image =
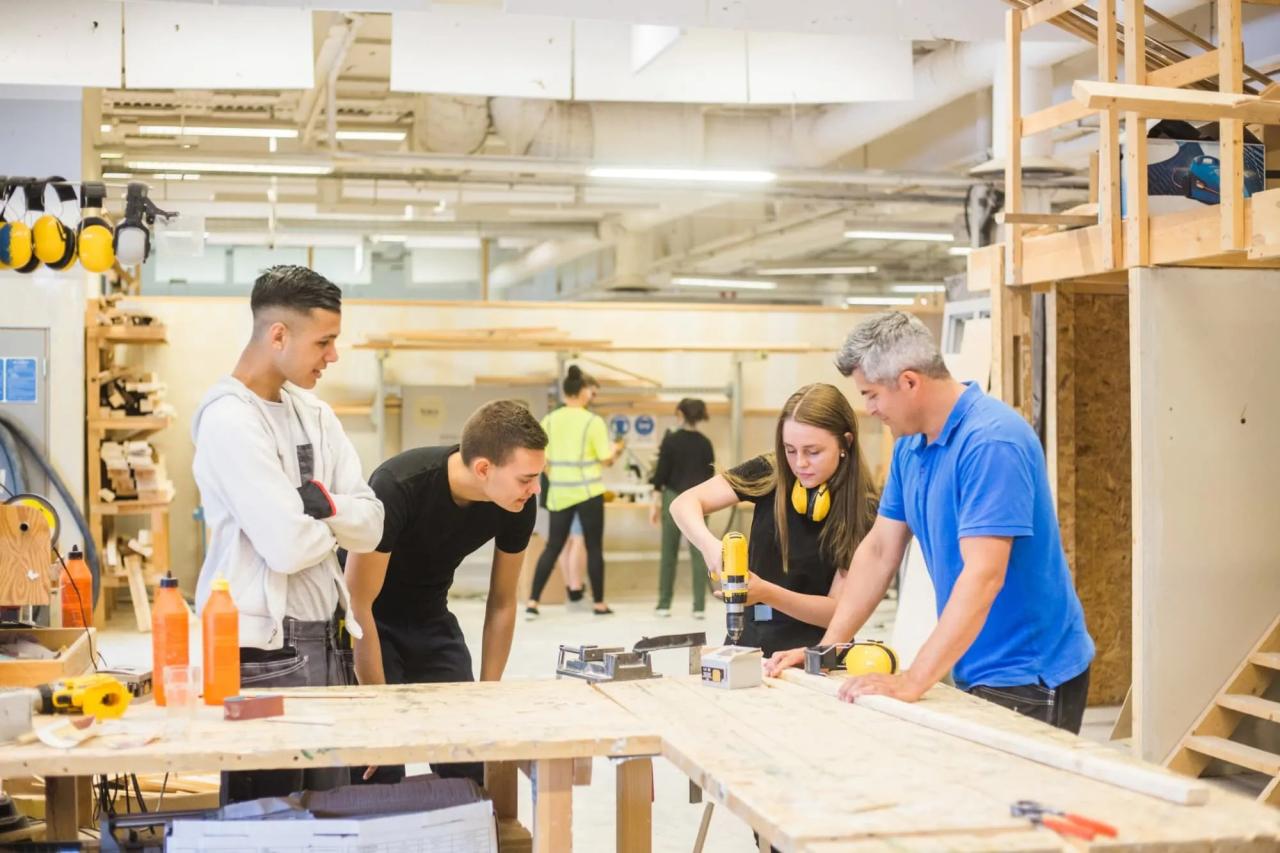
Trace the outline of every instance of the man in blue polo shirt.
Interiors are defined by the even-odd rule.
[[[1033,430],[1015,410],[970,384],[951,378],[930,332],[917,317],[895,311],[866,320],[849,335],[836,360],[840,373],[853,378],[871,414],[881,419],[898,439],[874,526],[859,546],[823,643],[849,642],[878,605],[899,566],[912,535],[918,537],[936,592],[939,621],[910,668],[898,674],[850,678],[839,695],[849,701],[870,693],[915,701],[950,671],[960,689],[1075,733],[1080,730],[1094,651],[1063,551],[1042,449]],[[776,654],[766,665],[772,673],[803,661],[803,649]]]

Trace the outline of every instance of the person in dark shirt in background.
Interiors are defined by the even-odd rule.
[[[655,616],[670,617],[675,577],[682,534],[669,513],[671,502],[681,493],[714,475],[714,451],[710,440],[698,430],[698,424],[708,420],[707,406],[701,399],[684,398],[675,409],[682,422],[677,430],[668,432],[661,442],[655,472],[650,481],[654,489],[649,522],[655,526],[661,525],[662,533],[658,599]],[[690,543],[689,547],[692,565],[693,615],[699,619],[704,617],[706,591],[709,584],[706,564],[700,551]]]

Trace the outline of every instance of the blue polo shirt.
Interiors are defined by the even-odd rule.
[[[954,679],[963,690],[978,685],[1005,687],[1039,683],[1054,688],[1084,672],[1095,652],[1065,558],[1041,445],[1028,423],[1014,409],[982,392],[973,382],[967,385],[933,444],[923,434],[901,437],[895,444],[891,468],[879,506],[879,515],[906,523],[920,543],[935,589],[937,609],[940,615],[964,566],[960,548],[961,538],[981,536],[1012,537],[1013,541],[1004,583],[977,638],[954,667]]]

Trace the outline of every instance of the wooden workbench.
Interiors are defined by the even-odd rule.
[[[1280,848],[1280,812],[1213,788],[1205,806],[1181,806],[1046,766],[823,695],[797,685],[770,680],[762,687],[733,691],[706,688],[690,677],[600,685],[597,690],[661,730],[664,754],[719,804],[738,815],[764,838],[783,851],[974,850],[1070,850],[1057,835],[1009,816],[1011,803],[1029,798],[1111,823],[1119,829],[1115,850],[1218,849],[1272,851]],[[950,688],[937,687],[921,703],[972,720],[1090,751],[1105,749]]]
[[[228,722],[221,719],[221,709],[201,706],[186,731],[145,745],[113,748],[109,738],[90,740],[71,750],[55,750],[40,743],[0,748],[0,778],[39,775],[47,778],[47,814],[52,838],[76,838],[76,777],[109,774],[378,765],[424,762],[486,761],[487,782],[499,820],[516,818],[516,768],[527,761],[534,792],[534,850],[560,853],[571,849],[573,761],[598,756],[634,759],[618,763],[618,850],[648,851],[651,843],[651,758],[661,750],[656,730],[580,681],[538,681],[305,689],[309,697],[330,694],[335,698],[286,698],[286,721],[262,720]],[[147,703],[132,706],[118,725],[133,730],[164,730],[167,710]]]

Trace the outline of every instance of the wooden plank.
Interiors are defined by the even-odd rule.
[[[1244,798],[1211,789],[1205,806],[1188,808],[1026,760],[854,704],[841,703],[792,684],[770,680],[760,687],[729,692],[702,687],[695,676],[599,685],[596,689],[643,719],[661,720],[664,756],[695,782],[718,808],[733,812],[779,850],[969,850],[1040,849],[1001,843],[1007,837],[1026,836],[1027,824],[1010,818],[1009,804],[1037,790],[1056,804],[1116,825],[1124,848],[1138,852],[1171,849],[1231,849],[1233,844],[1264,846],[1280,839],[1280,814]],[[936,687],[918,704],[999,730],[1006,729],[1068,749],[1077,748],[1121,762],[1134,760],[1102,744],[1094,744],[947,687]],[[1062,850],[1062,839],[1042,831],[1040,837]],[[716,737],[707,737],[706,720],[717,720]]]
[[[46,814],[47,838],[51,841],[77,841],[80,822],[77,792],[78,783],[76,777],[58,776],[48,776],[45,781],[46,789]]]
[[[1150,265],[1150,229],[1148,187],[1148,147],[1146,121],[1139,112],[1129,111],[1124,113],[1124,123],[1127,146],[1124,158],[1126,218],[1124,265],[1129,267]],[[1146,85],[1147,81],[1144,0],[1125,0],[1125,79],[1127,84]]]
[[[141,557],[137,555],[129,555],[124,558],[125,569],[127,574],[131,600],[135,617],[136,629],[140,632],[151,632],[151,612],[145,579],[143,575]]]
[[[937,709],[927,702],[908,703],[884,696],[865,696],[858,699],[858,704],[875,711],[959,738],[1091,779],[1182,805],[1201,805],[1208,801],[1209,793],[1207,786],[1174,775],[1159,768],[1130,760],[1101,746],[1095,748],[1074,744],[1070,746],[1036,737],[1015,727],[1013,719],[1006,719],[996,726],[976,715],[957,713],[956,708]],[[782,680],[833,696],[840,685],[840,679],[813,676],[798,670],[787,670],[782,675]]]
[[[1100,81],[1076,80],[1072,86],[1073,97],[1093,110],[1136,111],[1146,116],[1194,121],[1217,121],[1225,119],[1234,119],[1250,123],[1280,123],[1280,103],[1261,99],[1256,95],[1235,94],[1154,86],[1136,86],[1124,83],[1105,83]]]
[[[1259,666],[1266,667],[1273,670],[1280,670],[1280,652],[1255,652],[1249,656],[1249,662]]]
[[[1073,9],[1083,4],[1087,0],[1041,0],[1024,10],[1021,26],[1024,30],[1041,23],[1048,21]]]
[[[1161,68],[1146,71],[1144,66],[1147,84],[1164,87],[1179,88],[1216,76],[1219,72],[1218,65],[1219,60],[1218,52],[1216,47],[1186,59]],[[1127,73],[1126,82],[1134,82],[1134,78]],[[1126,34],[1126,45],[1130,41]]]
[[[1243,122],[1238,118],[1224,118],[1220,123],[1220,182],[1221,248],[1226,251],[1247,248],[1244,212],[1244,173]],[[1241,29],[1241,0],[1217,0],[1217,26],[1219,34],[1219,92],[1229,96],[1241,92],[1243,88],[1243,45]],[[1273,122],[1280,121],[1279,109]],[[1259,99],[1260,104],[1273,103]]]
[[[1273,438],[1257,426],[1280,418],[1280,398],[1259,391],[1280,353],[1269,319],[1280,311],[1280,279],[1269,271],[1151,268],[1131,271],[1130,298],[1134,505],[1134,744],[1142,758],[1164,760],[1212,701],[1280,611],[1280,586],[1274,582],[1274,484],[1280,480],[1280,457],[1273,452]],[[1191,494],[1205,488],[1203,473],[1187,460],[1212,460],[1211,500]],[[1211,372],[1214,389],[1207,398],[1202,388]],[[1223,299],[1227,292],[1248,293],[1248,299]],[[1158,230],[1153,232],[1153,255],[1159,250]]]
[[[1257,260],[1280,259],[1280,187],[1254,194],[1250,201],[1252,217],[1250,230],[1251,236],[1248,257]]]
[[[1027,137],[1068,124],[1072,122],[1082,120],[1094,112],[1075,100],[1069,100],[1024,116],[1022,122],[1022,136]]]
[[[966,285],[970,292],[983,292],[990,291],[995,283],[1003,281],[1004,247],[998,243],[973,250],[966,259],[967,270]]]
[[[1026,213],[1018,212],[1006,213],[1002,212],[997,214],[997,221],[1002,224],[1009,223],[1060,226],[1067,227],[1078,227],[1098,224],[1098,219],[1096,215],[1077,215],[1061,213]]]
[[[1004,180],[1004,209],[1017,211],[1023,209],[1022,184],[1021,68],[1021,39],[1023,12],[1016,9],[1006,11],[1006,41],[1005,66],[1008,127],[1004,129],[1007,147]],[[1021,283],[1023,249],[1021,226],[1017,224],[1008,224],[1003,227],[1005,250],[1004,281],[1007,285]]]
[[[652,760],[646,757],[627,760],[618,764],[616,772],[617,809],[616,822],[616,850],[620,853],[650,853],[652,846],[652,804],[654,793],[654,786]]]
[[[515,820],[518,816],[518,782],[516,765],[512,762],[487,762],[485,766],[485,787],[494,805],[495,817],[500,820]]]
[[[1115,111],[1105,111],[1099,117],[1098,161],[1099,165],[1098,187],[1099,225],[1102,231],[1102,264],[1105,269],[1114,269],[1122,266],[1123,240],[1121,216],[1121,200],[1119,119]],[[1100,82],[1110,85],[1117,79],[1119,63],[1116,30],[1116,0],[1099,0],[1097,10],[1099,25],[1099,38],[1097,48],[1097,74]]]
[[[1255,696],[1236,694],[1225,694],[1217,698],[1217,704],[1230,710],[1256,718],[1272,722],[1280,722],[1280,702],[1271,701]]]
[[[285,688],[287,716],[315,716],[333,725],[293,724],[264,720],[227,722],[218,717],[197,715],[186,738],[166,739],[140,746],[113,745],[109,737],[97,737],[68,752],[40,744],[8,745],[0,751],[0,777],[39,775],[91,775],[111,771],[140,773],[399,764],[397,763],[567,759],[572,782],[572,759],[592,755],[620,757],[657,754],[662,746],[657,731],[577,681],[544,680],[443,684],[362,686],[354,696],[350,688],[306,688],[311,696],[333,695],[334,702],[318,698],[291,701]],[[163,730],[166,711],[149,702],[132,705],[125,720],[127,730]]]
[[[533,831],[533,848],[536,853],[569,853],[572,849],[572,801],[573,761],[569,759],[540,759],[534,763],[532,781],[534,804]]]
[[[1280,775],[1280,756],[1269,752],[1219,737],[1205,736],[1196,736],[1188,739],[1187,744],[1188,748],[1206,755],[1271,776]]]
[[[49,525],[41,510],[35,507],[18,505],[10,506],[0,505],[0,601],[15,605],[47,605],[50,601],[50,582],[49,567],[52,561]]]

